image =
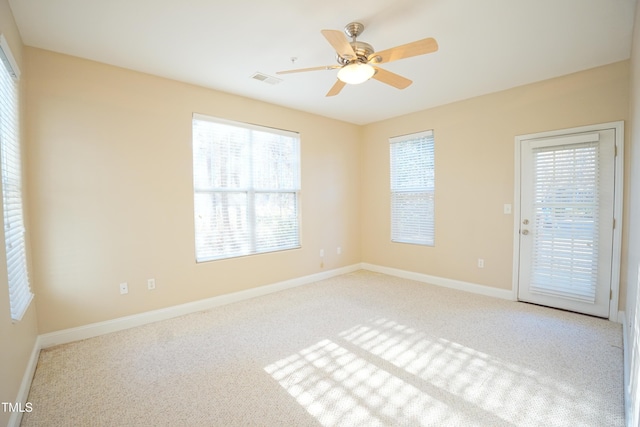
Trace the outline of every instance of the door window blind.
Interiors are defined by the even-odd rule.
[[[300,168],[299,135],[291,132],[220,120],[200,115],[193,115],[193,150],[194,196],[196,236],[196,257],[199,262],[295,248],[300,247],[298,202],[300,187]]]
[[[5,238],[10,308],[11,318],[15,321],[21,320],[33,297],[30,289],[27,268],[25,241],[25,232],[23,216],[21,159],[19,133],[19,109],[18,82],[19,72],[4,37],[0,35],[0,58],[4,66],[0,66],[0,148]]]
[[[565,146],[547,147],[534,149],[534,221],[531,288],[531,292],[591,303],[595,302],[598,271],[599,163],[598,141]]]
[[[435,190],[434,163],[434,139],[432,130],[419,133],[390,138],[390,179],[391,201],[391,241],[434,246],[434,194]]]

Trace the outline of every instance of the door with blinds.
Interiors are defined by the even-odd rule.
[[[611,288],[614,224],[615,128],[596,131],[522,140],[520,148],[520,190],[518,300],[609,318]]]

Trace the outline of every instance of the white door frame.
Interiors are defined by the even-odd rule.
[[[514,217],[513,244],[514,251],[513,260],[512,285],[513,299],[518,301],[519,271],[520,247],[521,181],[521,149],[522,141],[531,139],[558,136],[574,133],[591,132],[607,129],[615,129],[615,145],[616,149],[614,185],[614,215],[615,227],[613,231],[613,246],[611,280],[611,288],[612,292],[609,309],[609,320],[618,322],[618,313],[620,278],[620,271],[622,240],[623,193],[624,171],[624,121],[612,122],[524,135],[515,136],[515,149],[514,206],[513,213]]]

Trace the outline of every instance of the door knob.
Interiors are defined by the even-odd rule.
[[[529,220],[528,219],[524,219],[522,223],[525,225],[529,224]]]
[[[526,229],[525,229],[521,231],[521,234],[524,235],[528,235],[529,233],[530,232]]]

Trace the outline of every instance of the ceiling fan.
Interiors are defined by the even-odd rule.
[[[345,26],[344,33],[338,30],[322,30],[321,33],[336,51],[338,65],[332,65],[283,71],[279,71],[275,74],[285,74],[311,71],[339,69],[336,82],[325,96],[336,96],[346,84],[360,84],[372,78],[399,89],[404,89],[413,82],[409,79],[376,66],[377,65],[415,56],[431,53],[438,50],[438,45],[435,39],[427,38],[385,50],[376,52],[370,44],[355,40],[364,31],[364,25],[358,22],[351,22]],[[346,36],[350,37],[353,41],[349,42]]]

